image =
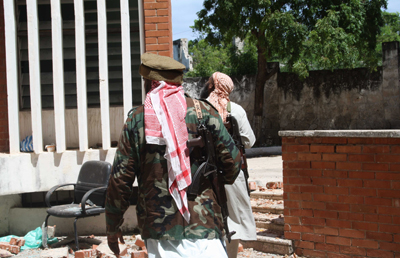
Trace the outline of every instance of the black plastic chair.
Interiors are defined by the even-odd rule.
[[[100,215],[100,214],[105,212],[104,204],[105,205],[106,192],[111,171],[111,164],[103,161],[87,161],[82,166],[79,173],[78,179],[76,183],[64,184],[56,185],[47,192],[45,199],[47,206],[51,208],[47,209],[48,214],[45,221],[45,228],[47,228],[49,216],[51,216],[68,218],[75,217],[74,226],[76,250],[79,249],[78,237],[76,225],[77,220],[81,218]],[[51,206],[50,201],[50,197],[56,189],[69,185],[74,185],[74,203],[63,205]]]

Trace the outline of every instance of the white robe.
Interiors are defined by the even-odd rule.
[[[227,258],[227,254],[222,244],[220,239],[194,239],[172,240],[162,240],[148,239],[145,241],[148,252],[148,258],[184,258],[188,257],[193,258]]]
[[[233,184],[225,186],[227,196],[227,200],[229,214],[228,221],[228,226],[230,231],[237,231],[232,237],[232,239],[249,240],[256,240],[256,226],[250,203],[250,197],[248,196],[244,172],[242,170]],[[251,148],[254,144],[256,139],[247,117],[245,110],[238,104],[231,102],[231,115],[237,120],[241,137],[245,148]]]

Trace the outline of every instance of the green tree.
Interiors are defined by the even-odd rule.
[[[186,73],[185,76],[188,77],[209,77],[213,72],[218,71],[225,73],[228,73],[229,69],[228,50],[223,45],[219,45],[215,46],[211,45],[203,39],[199,39],[189,41],[189,53],[193,59],[193,70]]]
[[[376,66],[378,60],[375,54],[377,40],[383,21],[382,8],[387,8],[387,0],[247,0],[204,0],[203,9],[197,13],[199,19],[195,21],[194,29],[205,34],[205,40],[211,44],[218,45],[222,42],[228,43],[233,37],[245,38],[249,36],[257,49],[257,68],[255,98],[255,113],[256,127],[260,127],[263,108],[264,84],[274,72],[268,70],[267,62],[276,59],[285,61],[287,70],[296,72],[302,77],[309,76],[307,71],[316,67],[327,69],[332,69],[340,67],[354,67],[363,59],[365,65],[372,67]]]
[[[381,29],[381,33],[378,37],[378,41],[376,49],[376,55],[380,58],[382,55],[382,42],[400,41],[400,13],[398,12],[395,13],[383,12],[384,25]]]
[[[252,75],[256,74],[257,70],[257,50],[255,44],[247,37],[243,42],[243,48],[239,50],[235,46],[231,44],[229,48],[229,54],[231,67],[229,75],[234,76],[248,75]]]
[[[193,59],[193,70],[186,73],[185,77],[209,77],[216,71],[222,72],[231,76],[248,75],[255,74],[257,70],[257,59],[255,45],[247,40],[244,41],[244,46],[242,50],[238,50],[232,43],[227,44],[223,43],[216,45],[212,45],[200,37],[199,39],[189,41],[189,53]]]

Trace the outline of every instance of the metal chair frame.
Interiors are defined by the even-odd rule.
[[[105,199],[108,182],[109,177],[111,173],[111,164],[107,162],[101,161],[88,161],[82,165],[81,169],[79,174],[77,183],[60,184],[53,187],[47,192],[45,199],[46,204],[50,209],[47,210],[48,215],[47,215],[45,220],[44,227],[47,228],[48,224],[48,220],[50,216],[63,217],[68,218],[75,217],[74,223],[74,227],[75,241],[76,249],[79,250],[78,234],[77,229],[76,223],[79,218],[91,217],[92,216],[97,216],[105,212],[104,203],[105,205]],[[98,167],[105,170],[103,176],[105,181],[101,183],[103,186],[93,188],[87,191],[79,201],[79,195],[76,191],[77,186],[83,185],[80,181],[82,171],[86,171],[84,170],[91,166]],[[52,194],[58,189],[70,185],[74,185],[74,202],[69,205],[65,205],[51,206],[50,199]],[[80,213],[75,215],[67,214],[54,214],[54,212],[51,212],[51,208],[55,208],[64,206],[77,208],[78,202],[80,206]],[[99,191],[103,191],[104,194],[97,195],[97,203],[101,203],[102,206],[95,205],[95,210],[90,210],[93,212],[89,213],[87,211],[91,209],[86,207],[86,203],[92,203],[89,198],[92,194]],[[43,240],[47,239],[47,233],[43,232],[44,235]],[[43,241],[44,247],[47,247],[47,241]],[[91,184],[87,182],[83,182],[83,183]],[[94,173],[97,171],[93,171]],[[80,191],[82,192],[82,188]]]

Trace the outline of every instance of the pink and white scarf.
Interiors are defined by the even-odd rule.
[[[166,145],[166,151],[165,158],[167,159],[169,183],[168,181],[169,191],[175,202],[180,212],[189,224],[190,218],[190,214],[188,208],[187,193],[186,195],[187,188],[191,183],[191,174],[189,152],[186,143],[188,139],[188,134],[185,119],[187,107],[182,86],[170,85],[163,81],[152,81],[152,91],[147,93],[144,106],[145,124],[145,130],[146,142],[149,144]]]
[[[218,72],[214,72],[212,76],[214,85],[214,90],[212,91],[207,99],[217,110],[219,113],[223,121],[226,122],[226,118],[228,114],[227,109],[227,104],[230,100],[229,95],[232,91],[234,87],[234,85],[232,79],[227,75],[223,73]]]

